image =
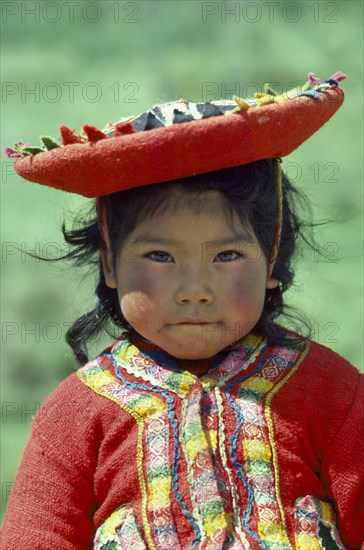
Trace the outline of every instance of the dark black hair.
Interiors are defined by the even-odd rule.
[[[148,185],[108,195],[102,198],[106,207],[106,216],[114,265],[124,241],[140,220],[174,207],[171,190],[187,191],[190,197],[213,190],[219,191],[229,214],[237,213],[243,223],[249,222],[268,261],[276,232],[278,213],[278,205],[275,164],[278,160],[264,159],[253,163],[158,184]],[[304,243],[317,251],[311,230],[314,225],[308,199],[294,187],[283,173],[282,183],[283,191],[283,220],[280,247],[272,274],[279,282],[279,287],[267,289],[262,314],[254,330],[265,336],[270,344],[295,345],[309,337],[311,332],[310,323],[300,310],[284,304],[283,295],[293,283],[294,274],[292,266],[297,250]],[[62,232],[65,240],[70,247],[70,252],[56,259],[72,260],[76,266],[91,266],[98,270],[99,276],[95,292],[97,298],[95,307],[78,318],[67,332],[66,339],[80,365],[88,361],[87,344],[103,330],[113,338],[118,338],[123,330],[131,330],[122,314],[116,289],[106,287],[99,250],[104,244],[98,225],[96,210],[96,201],[94,201],[86,216],[77,219],[77,228],[68,231],[63,221]],[[301,334],[284,332],[275,320],[283,314],[291,328]]]

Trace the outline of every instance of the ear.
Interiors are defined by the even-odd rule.
[[[268,289],[272,289],[278,287],[279,283],[278,279],[272,277],[268,277],[266,284],[266,288]]]
[[[268,275],[267,273],[266,289],[272,289],[277,288],[279,284],[279,280],[271,276],[275,263],[275,259],[277,258],[274,258],[274,259],[270,261],[269,266]]]
[[[103,245],[100,249],[100,253],[105,281],[106,286],[115,290],[117,287],[116,279],[113,267],[112,258],[112,254],[110,248]]]

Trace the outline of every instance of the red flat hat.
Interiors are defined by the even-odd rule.
[[[183,100],[156,106],[146,113],[112,124],[102,131],[92,126],[85,125],[80,136],[65,126],[60,127],[61,144],[50,138],[42,138],[43,148],[31,147],[20,142],[12,148],[6,148],[5,153],[10,157],[19,157],[15,164],[15,171],[25,179],[87,197],[97,197],[134,187],[157,183],[244,164],[266,158],[282,157],[292,152],[322,126],[335,113],[342,103],[344,96],[339,84],[346,76],[338,72],[325,82],[319,82],[311,72],[308,83],[279,97],[270,88],[267,93],[257,94],[253,100],[245,100],[234,96],[234,100],[199,103]]]

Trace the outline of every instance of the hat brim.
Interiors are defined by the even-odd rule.
[[[105,195],[135,187],[172,180],[244,164],[265,158],[284,157],[292,152],[327,122],[342,104],[344,98],[343,89],[336,87],[327,90],[316,99],[303,95],[294,97],[281,102],[252,108],[236,113],[176,124],[89,143],[77,143],[59,147],[33,156],[26,156],[15,161],[15,169],[18,174],[28,180],[92,198]]]

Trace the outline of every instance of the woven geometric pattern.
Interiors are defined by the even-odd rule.
[[[270,416],[270,402],[273,396],[292,376],[307,350],[273,347],[267,354],[267,343],[260,337],[250,334],[246,339],[239,355],[232,351],[221,363],[199,379],[188,372],[165,368],[171,359],[165,354],[162,368],[125,338],[115,343],[107,357],[114,369],[105,369],[102,356],[77,371],[84,384],[99,394],[116,402],[138,421],[140,452],[137,458],[139,478],[144,483],[141,526],[146,546],[154,549],[190,548],[209,549],[262,547],[267,549],[288,550],[291,546],[279,488],[280,472],[274,447],[274,431]],[[313,530],[318,529],[318,520],[312,519],[305,532],[306,522],[300,517],[297,527],[296,541],[303,549],[308,535],[313,542]],[[189,545],[179,539],[176,529],[176,514],[182,515],[188,522],[190,533]],[[184,479],[180,474],[182,461],[186,473]]]

